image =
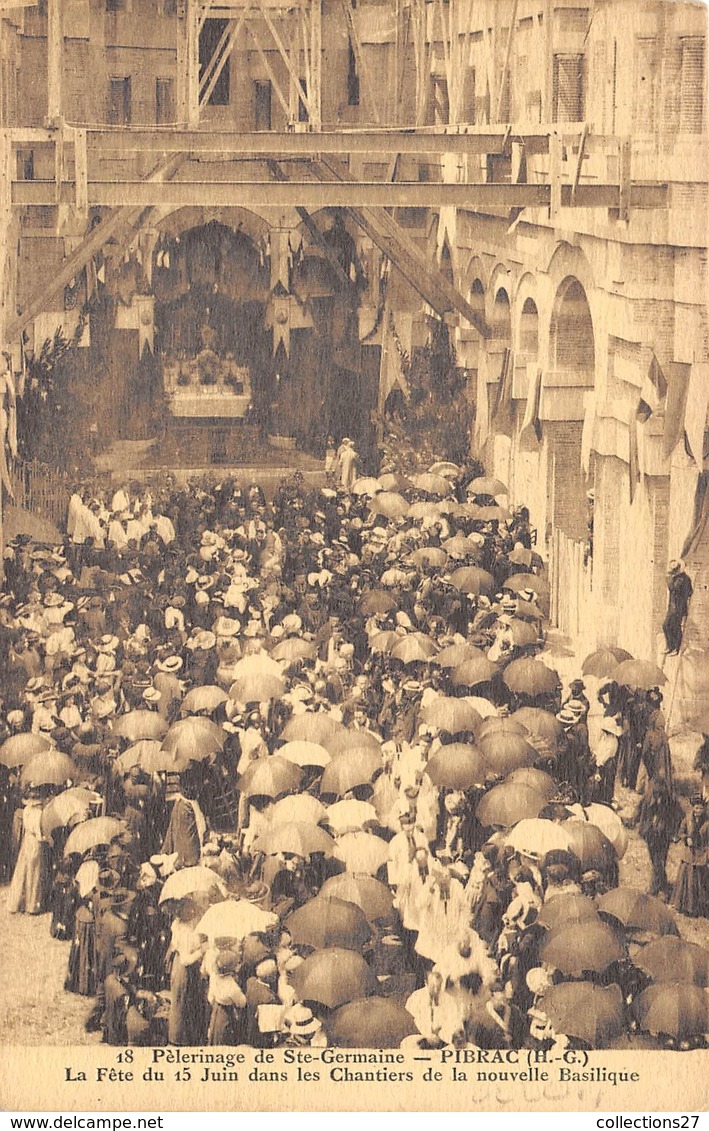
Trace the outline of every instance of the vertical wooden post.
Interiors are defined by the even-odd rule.
[[[187,48],[187,123],[190,128],[198,127],[200,106],[199,91],[199,48],[198,11],[196,0],[187,0],[187,26],[186,30]]]
[[[549,161],[550,201],[550,220],[555,221],[558,217],[561,205],[562,149],[562,136],[554,130],[549,137]]]
[[[310,118],[312,128],[317,131],[321,129],[322,123],[322,0],[311,0],[310,31],[311,81],[311,88],[308,92],[310,99]]]
[[[629,218],[630,206],[631,178],[631,168],[632,150],[630,138],[625,137],[620,140],[619,157],[619,197],[618,216],[619,220],[627,222]]]
[[[48,0],[47,11],[47,49],[48,53],[47,72],[48,91],[47,100],[47,116],[50,123],[55,122],[62,115],[63,57],[63,21],[62,12],[63,0]]]

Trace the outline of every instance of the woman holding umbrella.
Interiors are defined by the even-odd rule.
[[[168,960],[172,959],[170,973],[170,985],[171,997],[168,1030],[169,1043],[177,1045],[200,1045],[204,1039],[206,1027],[206,999],[203,992],[201,976],[201,963],[206,947],[196,929],[204,910],[195,897],[187,896],[179,901],[177,913],[172,925],[170,947],[168,953]]]
[[[684,818],[677,837],[682,845],[682,856],[679,871],[672,894],[671,901],[673,906],[682,913],[692,917],[705,916],[709,910],[709,890],[707,882],[709,855],[709,821],[707,817],[707,807],[700,794],[692,797],[692,807],[690,813]]]
[[[22,815],[22,837],[18,856],[8,894],[8,909],[10,913],[24,912],[31,915],[41,914],[45,910],[50,878],[50,864],[49,843],[42,831],[41,818],[43,805],[41,788],[29,785]]]

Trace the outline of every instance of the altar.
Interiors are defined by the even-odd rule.
[[[252,402],[252,393],[249,367],[237,364],[233,357],[222,358],[210,349],[204,349],[193,358],[181,357],[163,359],[163,381],[169,409],[173,416],[185,418],[240,419],[246,416]]]

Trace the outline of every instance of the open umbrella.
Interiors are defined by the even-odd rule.
[[[417,662],[424,663],[432,659],[437,651],[437,645],[431,638],[422,633],[414,632],[402,637],[393,647],[391,653],[392,658],[398,659],[406,665]]]
[[[37,753],[24,765],[20,777],[21,784],[25,786],[61,785],[67,782],[76,780],[79,775],[78,767],[69,756],[55,749],[49,749]]]
[[[460,743],[454,743],[442,747],[430,758],[424,771],[434,785],[440,788],[460,789],[465,790],[484,784],[485,778],[490,773],[480,751],[472,745]]]
[[[469,594],[477,595],[484,594],[490,596],[495,593],[495,581],[491,574],[486,571],[475,566],[462,566],[454,571],[450,576],[451,584],[460,591]]]
[[[22,765],[28,761],[37,754],[50,749],[52,745],[51,741],[43,735],[35,733],[24,732],[12,736],[4,741],[0,747],[0,763],[10,768]]]
[[[441,568],[445,566],[448,560],[448,556],[445,550],[439,547],[422,547],[413,551],[408,560],[413,565],[419,568],[428,567],[434,567]]]
[[[623,824],[620,816],[610,806],[595,803],[583,808],[584,819],[598,827],[611,843],[619,860],[623,857],[627,849],[629,841],[628,831]],[[576,806],[571,810],[575,812]]]
[[[275,802],[268,812],[268,818],[272,825],[294,822],[318,826],[326,812],[326,808],[321,801],[310,794],[300,794],[287,795]]]
[[[451,697],[440,697],[429,702],[420,712],[419,721],[427,724],[432,727],[454,734],[466,731],[474,732],[482,718],[473,706],[462,699]]]
[[[284,928],[290,935],[295,944],[307,946],[317,950],[333,946],[359,952],[372,937],[372,930],[361,908],[339,898],[320,895],[290,914],[284,921]]]
[[[343,948],[331,948],[315,952],[292,972],[291,981],[300,1001],[310,1001],[322,1004],[331,1009],[356,999],[375,994],[378,988],[377,980],[364,958],[354,951]]]
[[[430,473],[452,478],[457,477],[460,473],[460,467],[452,461],[443,460],[434,462],[428,469]]]
[[[541,575],[524,572],[510,575],[503,583],[503,590],[508,590],[515,593],[528,589],[537,595],[537,598],[548,597],[550,592],[549,583]]]
[[[602,678],[613,677],[620,663],[633,658],[631,654],[622,649],[606,645],[587,655],[582,664],[582,674]]]
[[[278,748],[277,755],[300,767],[313,766],[325,767],[331,760],[331,754],[321,745],[316,743],[304,741],[292,741]]]
[[[476,731],[476,740],[481,741],[494,734],[503,734],[515,736],[519,738],[525,739],[527,735],[527,731],[523,724],[515,720],[508,716],[503,717],[493,714],[483,719]]]
[[[538,752],[522,735],[504,731],[491,731],[482,737],[478,737],[478,744],[486,763],[492,771],[500,776],[505,776],[512,771],[519,768],[533,765],[539,758]]]
[[[590,870],[597,870],[602,872],[615,865],[617,858],[612,844],[597,826],[586,821],[575,818],[564,821],[563,827],[568,837],[568,848],[580,861],[583,871]]]
[[[540,661],[527,658],[522,658],[513,661],[508,665],[503,674],[504,681],[510,690],[516,693],[520,693],[533,697],[540,695],[554,693],[560,686],[558,673]]]
[[[162,739],[168,731],[168,725],[163,716],[156,712],[138,709],[114,719],[112,727],[112,733],[117,736],[126,738],[134,742],[144,739],[151,739],[155,740]]]
[[[262,651],[245,656],[234,665],[233,672],[235,682],[255,676],[270,675],[280,680],[282,676],[282,670],[275,658],[265,651]]]
[[[381,515],[388,518],[404,517],[408,514],[409,504],[403,496],[393,491],[382,491],[373,497],[368,504],[370,511],[376,515]]]
[[[223,689],[215,685],[203,685],[192,688],[187,694],[181,704],[180,710],[183,715],[193,714],[202,711],[213,712],[223,703],[228,701],[228,696]]]
[[[647,987],[633,1001],[632,1010],[641,1028],[653,1034],[662,1034],[682,1041],[709,1032],[709,995],[701,986],[662,982]]]
[[[229,690],[230,698],[242,704],[280,699],[286,691],[286,684],[281,675],[277,676],[265,671],[260,673],[253,672],[238,679],[232,684]]]
[[[420,500],[410,505],[408,515],[409,519],[420,520],[427,518],[439,518],[443,512],[441,500]]]
[[[506,843],[522,854],[535,859],[541,859],[548,853],[555,850],[569,850],[569,839],[564,827],[556,822],[544,819],[535,818],[521,820],[506,837]]]
[[[79,786],[68,789],[51,799],[44,808],[41,815],[41,825],[42,831],[47,837],[56,829],[65,826],[78,817],[83,821],[87,820],[90,816],[91,808],[100,806],[102,799],[101,795],[83,787]]]
[[[601,922],[596,906],[590,898],[580,893],[569,893],[554,896],[545,901],[538,915],[536,922],[551,931],[566,928],[582,923]]]
[[[381,490],[386,492],[411,490],[412,485],[411,479],[404,475],[398,472],[388,472],[379,477],[378,482]]]
[[[506,508],[496,505],[485,505],[467,504],[467,512],[470,517],[476,520],[484,522],[498,521],[499,522],[505,522],[511,517],[510,513]]]
[[[431,472],[427,472],[414,476],[412,481],[415,488],[430,495],[439,496],[444,496],[449,494],[452,490],[452,485],[446,477]]]
[[[335,733],[344,729],[341,724],[325,712],[308,712],[292,717],[285,726],[280,737],[287,741],[307,741],[325,745],[326,741]]]
[[[521,648],[537,644],[539,640],[539,630],[536,624],[516,617],[511,619],[508,629],[511,635],[514,645]]]
[[[530,743],[543,755],[553,756],[558,750],[563,741],[564,735],[563,726],[553,713],[536,707],[521,707],[508,717],[514,721],[525,727],[528,733]]]
[[[400,1001],[389,997],[372,996],[364,999],[352,1001],[336,1010],[326,1021],[326,1026],[329,1042],[333,1047],[348,1048],[367,1048],[387,1049],[398,1048],[406,1037],[416,1034],[418,1030],[413,1018]]]
[[[393,630],[384,630],[373,635],[369,642],[370,651],[374,653],[388,654],[401,638],[400,634]]]
[[[436,655],[435,660],[436,665],[445,668],[456,668],[468,661],[487,658],[482,650],[466,643],[451,645],[443,649]]]
[[[237,787],[246,797],[263,796],[275,799],[281,795],[298,789],[302,780],[302,768],[276,754],[256,759],[237,780]]]
[[[604,1048],[609,1040],[621,1034],[625,1027],[622,992],[617,984],[604,987],[583,981],[562,983],[554,986],[545,993],[539,1004],[539,1008],[547,1017],[556,1031],[570,1037],[578,1038],[596,1048]]]
[[[381,485],[377,479],[373,477],[361,477],[355,481],[352,487],[352,493],[356,495],[366,495],[371,496],[382,490]]]
[[[494,497],[508,493],[508,488],[501,480],[490,477],[477,477],[468,484],[466,489],[469,494],[490,496]]]
[[[377,825],[379,819],[376,809],[372,804],[354,799],[347,799],[335,803],[328,807],[322,822],[337,836],[349,832],[362,830],[368,825]]]
[[[196,932],[209,938],[229,938],[242,939],[252,934],[267,932],[279,923],[278,916],[271,912],[267,912],[247,900],[226,899],[209,907],[196,926]]]
[[[627,929],[651,932],[661,936],[665,935],[678,936],[679,932],[674,914],[661,900],[644,892],[628,887],[618,887],[610,890],[598,900],[598,910],[612,916],[624,925]]]
[[[206,718],[198,716],[191,716],[174,723],[163,740],[163,749],[177,759],[199,761],[203,761],[211,757],[224,747],[226,737],[224,731],[214,722]]]
[[[371,750],[380,755],[382,739],[367,729],[347,730],[343,729],[327,741],[327,748],[332,756],[351,752],[355,752],[365,749]]]
[[[442,543],[442,547],[450,557],[459,559],[469,557],[477,558],[481,554],[482,546],[473,538],[467,537],[459,533]]]
[[[369,921],[385,920],[391,917],[393,910],[393,901],[392,894],[388,886],[375,878],[367,875],[354,875],[348,871],[327,879],[320,890],[320,896],[334,897],[359,906]]]
[[[256,838],[255,847],[261,852],[267,855],[285,853],[306,858],[317,853],[332,855],[334,841],[325,831],[317,826],[301,821],[289,821],[285,823],[272,823],[263,829]]]
[[[352,758],[352,751],[334,757],[323,773],[320,784],[320,796],[331,794],[340,797],[359,786],[370,784],[383,767],[381,755],[373,750],[363,747],[357,757]]]
[[[667,678],[660,668],[650,661],[631,659],[620,663],[613,674],[613,680],[622,685],[637,690],[649,690],[653,688],[662,686],[667,682]]]
[[[334,856],[343,862],[347,871],[357,874],[375,875],[388,858],[388,845],[381,837],[364,832],[351,832],[343,835],[335,841]]]
[[[116,818],[104,816],[90,819],[76,826],[69,835],[64,848],[64,856],[74,853],[82,854],[99,845],[108,845],[114,839],[126,831],[127,827],[125,822]]]
[[[634,964],[652,978],[653,982],[671,982],[709,987],[709,950],[703,946],[682,940],[672,935],[666,935],[643,947],[634,959]]]
[[[204,866],[198,865],[183,868],[171,874],[166,880],[159,897],[159,903],[163,903],[169,900],[178,900],[199,892],[217,892],[226,898],[227,892],[225,884],[215,871]]]
[[[151,740],[142,740],[129,749],[133,751],[139,746],[141,751],[138,763],[141,769],[150,774],[159,773],[180,773],[187,769],[192,762],[204,760],[200,758],[193,758],[189,755],[167,749],[159,742]],[[212,754],[207,753],[204,757],[209,758]]]
[[[366,592],[362,595],[358,603],[358,610],[362,615],[369,616],[376,614],[385,614],[390,612],[397,608],[397,602],[391,593],[382,590],[374,589]]]
[[[498,670],[497,666],[484,655],[465,662],[454,669],[451,679],[454,686],[460,686],[472,688],[479,684],[488,682]]]
[[[581,977],[587,972],[601,972],[614,962],[621,960],[625,954],[625,948],[620,938],[609,925],[588,920],[575,925],[560,928],[551,932],[540,948],[540,956],[543,962],[558,969],[565,974]]]
[[[508,827],[525,818],[535,818],[546,804],[546,799],[529,786],[515,783],[505,782],[487,792],[478,803],[476,810],[476,817],[483,826],[497,826]]]
[[[274,647],[270,653],[273,659],[279,661],[292,662],[298,660],[310,660],[315,658],[317,654],[317,649],[314,643],[296,637],[292,637],[281,641]]]
[[[547,773],[534,767],[523,767],[510,772],[506,778],[506,782],[514,782],[528,786],[545,797],[547,801],[554,797],[557,791],[556,781]]]

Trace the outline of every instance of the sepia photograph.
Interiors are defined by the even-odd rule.
[[[709,449],[707,8],[676,0],[0,0],[0,880],[2,1108],[140,1110],[496,1110],[700,1110],[705,1107],[709,1010]]]

